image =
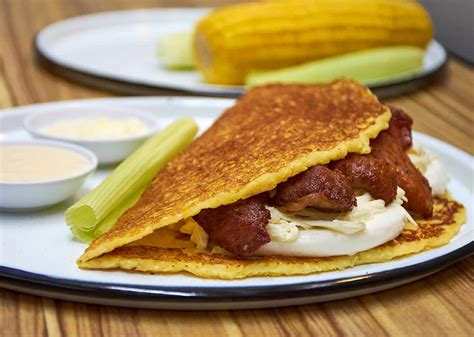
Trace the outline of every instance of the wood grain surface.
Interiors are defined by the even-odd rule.
[[[224,336],[389,336],[474,336],[474,258],[470,257],[435,275],[396,289],[342,301],[278,309],[212,312],[180,312],[128,309],[80,304],[37,297],[0,289],[0,337],[27,336],[112,336]],[[223,2],[210,1],[56,0],[0,0],[0,108],[43,102],[71,99],[114,96],[108,92],[92,89],[66,81],[49,73],[40,67],[35,60],[32,45],[34,34],[47,24],[69,17],[100,11],[134,8],[169,6],[208,6]],[[470,153],[474,153],[473,139],[474,125],[474,69],[452,57],[445,72],[423,90],[386,101],[406,109],[415,118],[415,129],[434,136],[461,148]]]

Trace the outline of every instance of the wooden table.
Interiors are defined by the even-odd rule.
[[[425,279],[396,289],[352,299],[321,304],[277,309],[224,312],[178,312],[126,309],[79,304],[26,295],[0,289],[0,337],[25,336],[192,336],[294,336],[335,335],[454,336],[474,336],[473,290],[474,258],[471,257],[445,270]],[[43,102],[70,99],[112,96],[109,93],[84,87],[49,74],[34,62],[32,40],[34,34],[47,24],[69,17],[98,11],[164,5],[176,6],[177,2],[165,1],[33,0],[0,0],[0,108]],[[407,109],[415,119],[415,128],[473,153],[474,99],[474,72],[472,67],[452,58],[443,76],[423,90],[387,102]],[[178,1],[183,6],[214,4],[207,1]]]

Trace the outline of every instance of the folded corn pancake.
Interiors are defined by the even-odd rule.
[[[330,192],[302,198],[295,204],[312,199],[333,212],[338,210],[344,200],[344,210],[351,210],[357,204],[350,183],[340,171],[324,165],[342,158],[353,166],[361,168],[357,153],[366,154],[373,150],[373,154],[363,156],[372,171],[376,173],[384,184],[392,178],[386,171],[392,170],[381,165],[398,166],[397,150],[406,158],[398,169],[403,179],[398,181],[413,197],[417,191],[409,188],[412,181],[430,196],[431,190],[426,180],[410,162],[404,151],[411,142],[411,118],[404,122],[402,114],[393,109],[394,115],[366,88],[350,80],[342,79],[327,85],[271,85],[252,89],[218,119],[215,124],[186,150],[166,165],[142,196],[138,203],[124,214],[113,229],[93,242],[78,261],[80,268],[113,268],[134,269],[147,272],[188,271],[200,276],[232,279],[257,275],[290,275],[345,268],[360,263],[379,262],[447,243],[455,234],[463,221],[464,209],[446,196],[434,199],[434,210],[430,200],[423,216],[433,215],[428,220],[418,221],[419,226],[405,231],[392,242],[385,238],[384,245],[349,256],[316,258],[280,256],[248,257],[233,257],[224,252],[195,244],[200,239],[179,234],[189,221],[202,230],[191,217],[197,220],[212,237],[222,236],[229,241],[239,241],[239,237],[230,238],[240,226],[241,236],[251,236],[254,228],[247,232],[245,222],[229,225],[231,216],[247,214],[247,220],[261,219],[265,225],[271,213],[260,198],[268,198],[266,191],[282,195],[281,200],[296,193],[290,187],[288,191],[280,191],[285,184],[305,185],[308,181],[324,177],[321,187]],[[396,209],[405,199],[403,190],[398,191],[395,200],[396,181],[391,182],[392,195],[383,197]],[[223,234],[219,222],[217,233],[205,224],[220,216],[230,231]],[[249,247],[246,243],[233,253],[237,255],[251,253],[259,247]],[[385,187],[369,176],[372,191]],[[372,207],[384,208],[382,199],[366,203]],[[360,183],[365,177],[358,175],[352,183]],[[389,121],[396,126],[380,133],[389,126]],[[353,228],[361,225],[357,221],[350,224]],[[383,150],[391,147],[389,156]],[[347,220],[337,222],[347,226]],[[232,252],[232,247],[221,246]],[[395,139],[402,138],[401,145]]]
[[[271,85],[253,89],[239,99],[236,105],[226,111],[203,135],[159,172],[137,204],[123,215],[113,229],[92,242],[79,261],[82,267],[86,261],[150,234],[156,229],[173,224],[198,213],[203,209],[225,205],[274,188],[279,183],[317,164],[323,164],[346,156],[348,152],[369,153],[369,139],[376,137],[380,131],[388,127],[391,113],[367,88],[353,81],[342,79],[327,85]]]

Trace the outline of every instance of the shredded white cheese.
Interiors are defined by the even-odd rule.
[[[305,209],[291,214],[281,212],[277,208],[267,206],[271,216],[267,229],[272,241],[289,242],[296,240],[299,236],[301,230],[305,230],[315,228],[322,228],[342,233],[349,235],[366,230],[366,222],[378,214],[385,212],[386,208],[383,200],[374,200],[369,193],[365,193],[357,197],[357,206],[353,208],[350,212],[340,213],[328,213],[310,209]],[[405,192],[400,188],[398,188],[396,198],[392,203],[399,205],[406,201]],[[404,211],[407,220],[406,227],[410,228],[417,227],[416,223],[408,212]]]
[[[258,255],[308,256],[307,257],[351,255],[376,247],[395,238],[403,231],[407,217],[405,209],[395,201],[386,206],[384,211],[375,215],[364,221],[365,225],[365,229],[351,234],[346,234],[338,231],[315,227],[310,229],[299,229],[299,235],[297,239],[293,241],[279,241],[273,240],[269,243],[261,247],[255,254]]]

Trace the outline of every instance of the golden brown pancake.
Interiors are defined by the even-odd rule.
[[[268,85],[252,89],[239,100],[235,106],[229,109],[199,138],[187,149],[167,164],[157,175],[136,205],[123,214],[113,229],[92,242],[77,264],[82,268],[98,266],[97,261],[106,261],[111,255],[105,256],[98,260],[94,259],[117,248],[138,240],[161,228],[198,214],[202,209],[219,207],[273,189],[278,184],[314,165],[323,164],[345,157],[349,152],[370,153],[369,141],[386,128],[391,117],[390,110],[385,106],[363,85],[347,79],[341,79],[325,85]],[[151,259],[168,256],[169,260],[175,259],[176,270],[182,270],[181,253],[172,251],[155,251],[150,249],[147,256]],[[135,268],[129,257],[122,256],[120,264],[102,265],[103,268],[120,266],[126,269]],[[147,270],[163,270],[163,262],[158,259],[155,267],[150,266]],[[117,254],[127,252],[131,253],[140,248],[123,248],[112,253]],[[276,267],[274,274],[288,274]]]
[[[233,257],[200,252],[191,249],[181,248],[160,248],[155,246],[167,247],[178,246],[186,247],[186,242],[182,240],[166,240],[168,229],[160,229],[152,235],[135,244],[118,248],[111,252],[85,262],[80,262],[80,268],[97,269],[109,269],[118,268],[151,273],[170,272],[180,272],[185,271],[206,278],[236,279],[254,276],[272,276],[297,275],[336,270],[340,270],[362,264],[384,262],[406,255],[416,253],[446,244],[456,235],[460,227],[466,220],[466,213],[463,206],[447,196],[434,198],[434,216],[428,220],[417,220],[419,227],[415,230],[405,230],[395,239],[375,248],[350,256],[326,257],[317,257],[313,258],[303,257],[270,256],[260,257]],[[158,242],[152,237],[160,238]]]

